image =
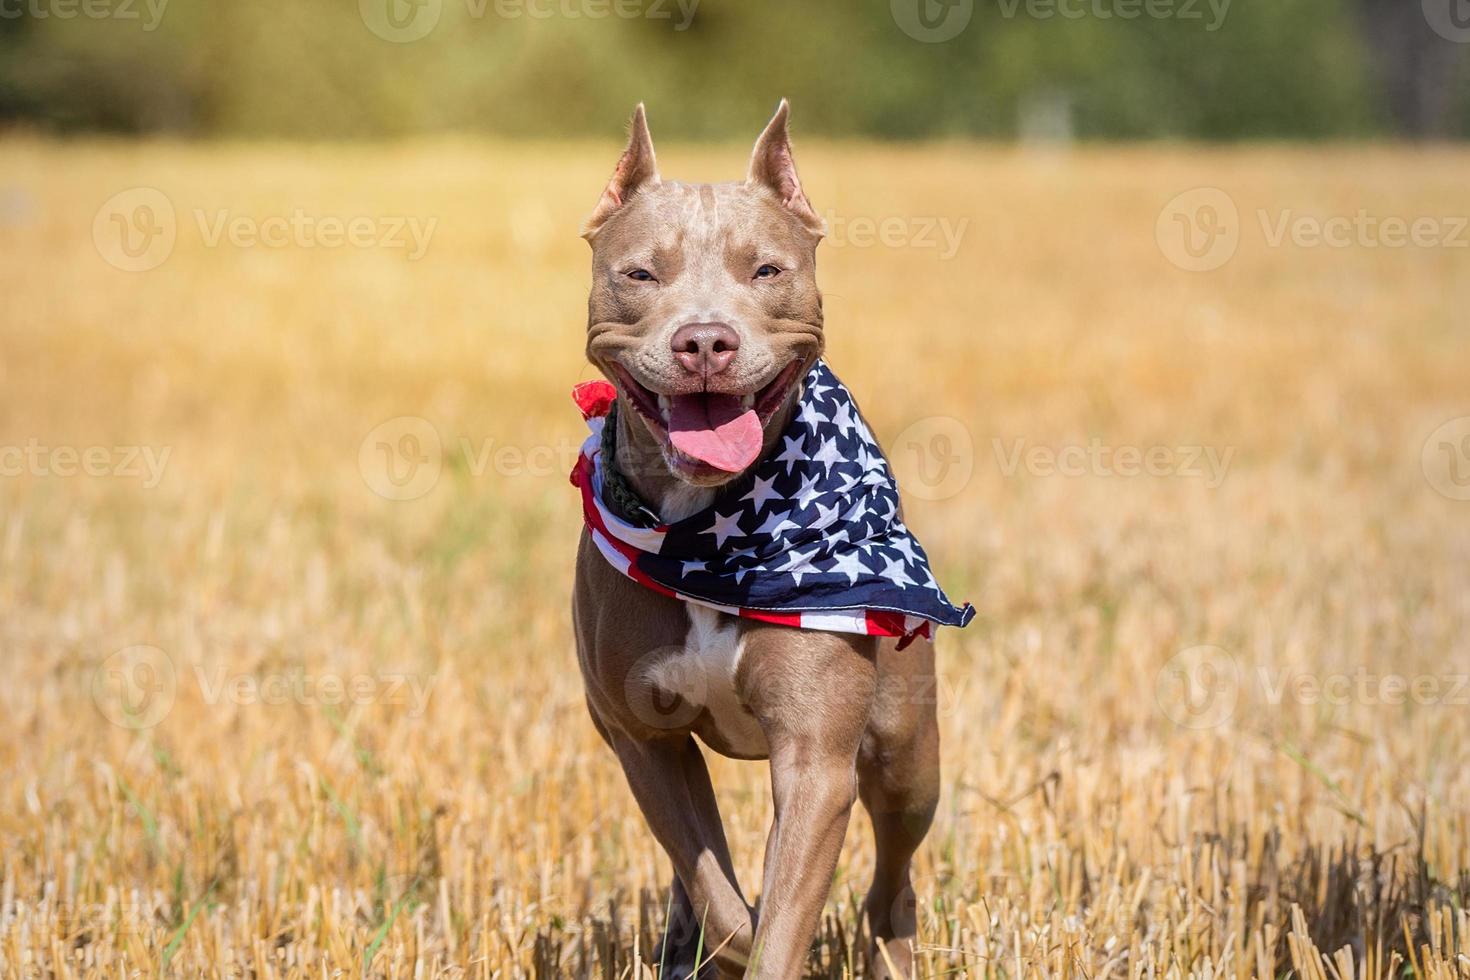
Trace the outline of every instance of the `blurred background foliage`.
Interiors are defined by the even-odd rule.
[[[883,138],[1180,138],[1214,140],[1466,136],[1470,131],[1470,44],[1456,44],[1431,30],[1419,0],[1233,0],[1173,0],[1170,16],[1107,17],[1128,0],[1062,0],[1076,16],[1036,16],[1055,0],[973,0],[969,23],[954,37],[934,44],[914,39],[898,26],[902,3],[933,5],[930,14],[971,0],[682,0],[616,0],[627,16],[590,16],[613,0],[0,0],[0,120],[52,132],[173,133],[206,137],[371,138],[433,132],[485,132],[514,136],[607,135],[634,102],[646,100],[661,137],[710,138],[744,130],[782,94],[794,99],[802,133]],[[428,11],[437,19],[423,37],[404,44],[385,39],[367,25],[385,12],[408,18]]]

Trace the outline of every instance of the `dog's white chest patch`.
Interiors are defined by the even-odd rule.
[[[685,604],[690,624],[683,651],[660,661],[650,672],[650,678],[663,690],[677,694],[690,704],[701,706],[709,713],[721,738],[730,750],[743,755],[760,756],[768,753],[768,745],[763,731],[754,717],[742,705],[735,688],[735,676],[743,650],[737,618],[691,604]]]

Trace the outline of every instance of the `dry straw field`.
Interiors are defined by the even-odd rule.
[[[582,707],[566,608],[579,515],[565,476],[581,425],[566,392],[590,373],[581,356],[587,254],[575,231],[611,169],[614,146],[450,142],[329,147],[46,142],[14,137],[0,144],[0,651],[0,973],[7,977],[649,977],[669,872]],[[951,591],[979,607],[975,625],[939,639],[946,794],[916,871],[924,976],[1464,977],[1470,964],[1470,421],[1470,241],[1465,150],[1096,148],[1055,155],[999,147],[798,145],[810,195],[835,232],[820,252],[831,362],[860,398],[909,489],[909,515]],[[849,945],[872,857],[864,814],[855,815],[810,975],[860,976]],[[742,880],[757,883],[770,800],[763,766],[717,761],[714,772]],[[739,175],[745,147],[669,147],[659,154],[666,172],[701,180]]]

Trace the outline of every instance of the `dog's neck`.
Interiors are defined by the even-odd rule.
[[[620,396],[615,420],[617,427],[615,451],[615,463],[618,473],[648,507],[657,512],[660,518],[666,522],[671,519],[666,512],[666,501],[680,493],[681,488],[696,490],[673,475],[665,463],[658,443],[626,399]],[[712,489],[705,503],[713,499]]]
[[[635,410],[620,394],[618,402],[615,464],[622,477],[648,507],[656,511],[663,522],[670,523],[686,518],[710,506],[723,488],[695,486],[677,477],[669,470],[658,442],[637,415]],[[766,426],[762,450],[758,460],[763,459],[772,451],[794,415],[802,390],[799,384]]]

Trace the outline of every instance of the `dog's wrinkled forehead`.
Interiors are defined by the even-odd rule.
[[[800,220],[786,209],[774,193],[763,186],[740,183],[701,184],[667,180],[634,196],[621,211],[609,219],[593,240],[593,249],[612,258],[653,258],[642,253],[658,253],[664,260],[681,257],[688,261],[703,257],[716,258],[730,251],[774,251],[768,258],[786,257],[793,263],[814,246],[816,240]]]

